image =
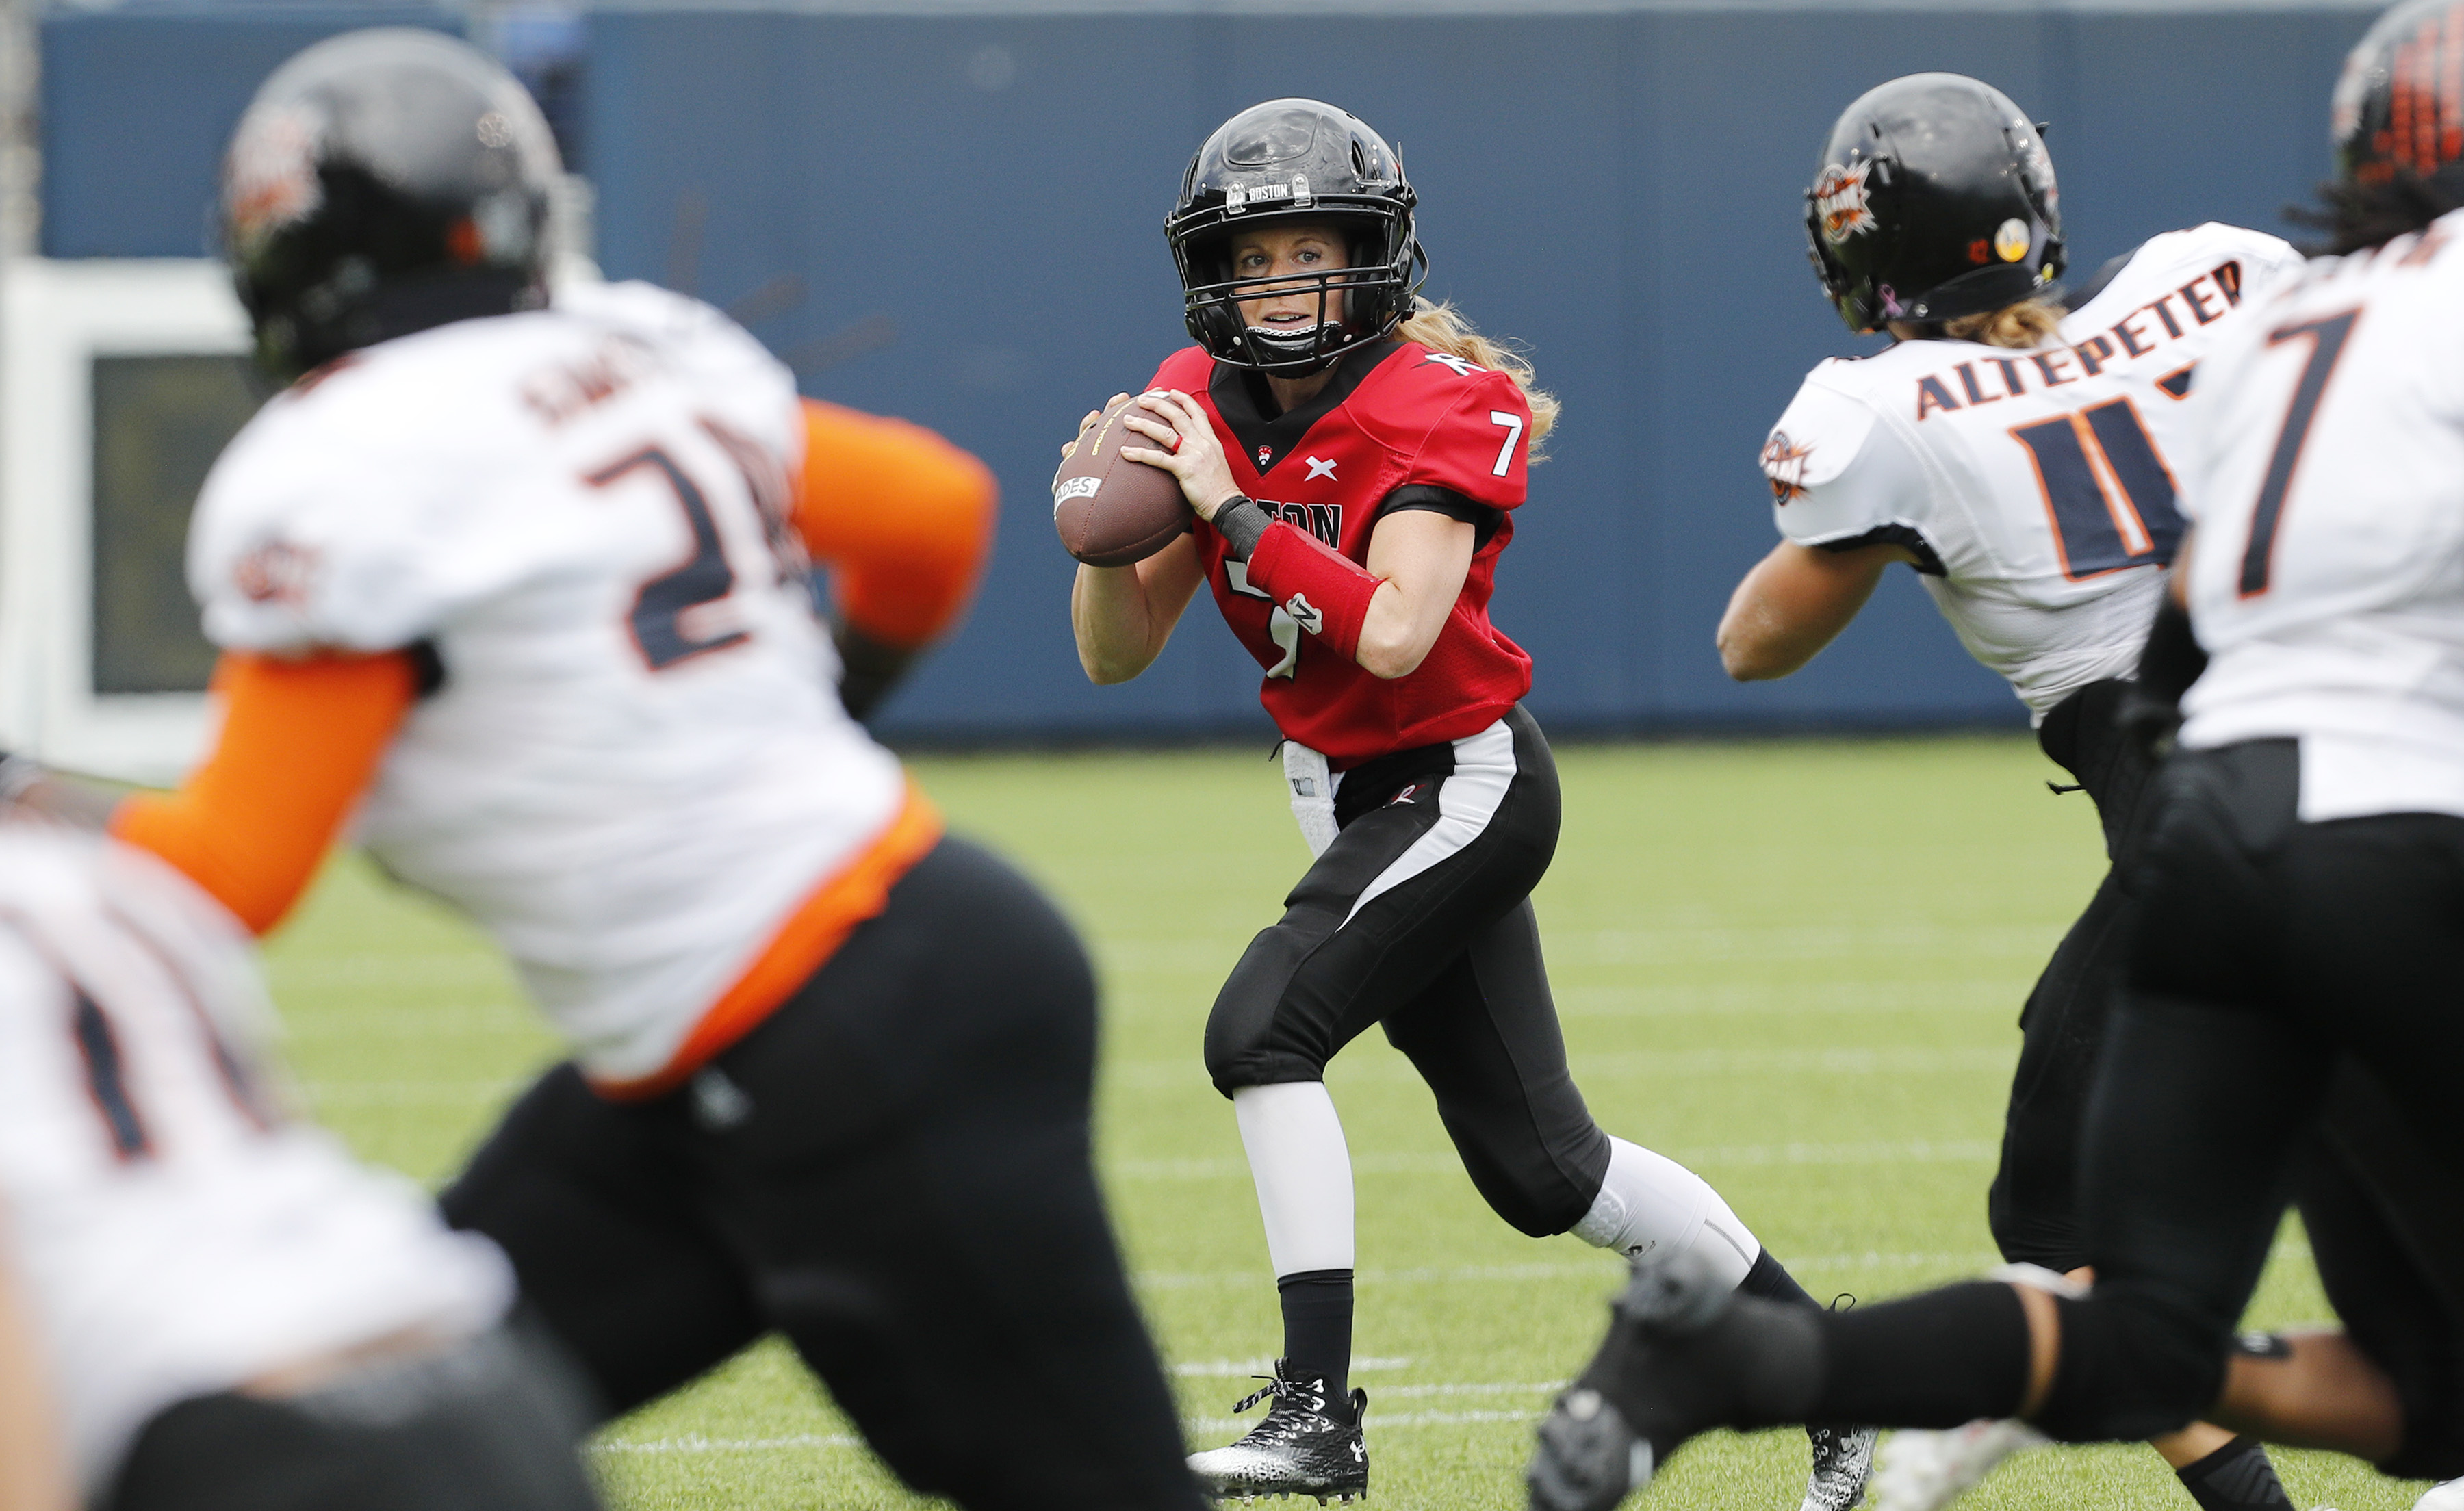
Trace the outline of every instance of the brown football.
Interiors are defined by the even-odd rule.
[[[1063,462],[1053,480],[1054,524],[1064,547],[1081,562],[1106,567],[1131,564],[1156,553],[1192,527],[1195,517],[1174,474],[1149,464],[1121,458],[1122,446],[1155,448],[1157,443],[1127,427],[1124,414],[1137,406],[1134,395],[1105,408],[1097,424],[1078,441],[1075,451]]]

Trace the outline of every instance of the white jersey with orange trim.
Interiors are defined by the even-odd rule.
[[[634,282],[568,290],[551,310],[456,322],[370,347],[270,403],[232,443],[208,477],[192,527],[188,571],[213,642],[239,650],[432,648],[444,679],[407,716],[364,803],[362,838],[390,872],[456,904],[494,933],[594,1077],[623,1083],[656,1074],[815,887],[864,851],[900,814],[906,785],[898,763],[845,714],[836,693],[837,665],[786,516],[804,435],[791,374],[747,335],[708,306]]]
[[[511,1267],[485,1238],[445,1231],[429,1197],[408,1183],[358,1167],[322,1132],[288,1120],[262,1044],[270,1016],[249,951],[230,916],[170,868],[135,848],[20,821],[0,827],[0,1259],[29,1298],[76,1467],[90,1495],[101,1491],[143,1422],[173,1401],[232,1388],[265,1372],[420,1327],[446,1337],[473,1335],[499,1321],[513,1298]]]
[[[2185,402],[2203,360],[2255,301],[2301,259],[2285,241],[2262,233],[2213,223],[2151,238],[2060,324],[2061,343],[2027,352],[1947,339],[1905,341],[1866,359],[1825,361],[1813,370],[1769,437],[1761,457],[1784,537],[1817,549],[1890,541],[1910,549],[1938,607],[1977,660],[2005,677],[2037,720],[2078,687],[2132,670],[2181,530],[2173,458],[2189,441]]]
[[[2310,821],[2397,812],[2464,813],[2464,381],[2454,356],[2464,345],[2464,212],[2370,253],[2318,261],[2219,348],[2220,381],[2199,392],[2209,445],[2189,460],[2185,499],[2197,527],[2186,572],[2193,626],[2211,662],[2186,696],[2182,745],[2203,749],[2255,738],[2297,737],[2300,748],[2299,817]]]

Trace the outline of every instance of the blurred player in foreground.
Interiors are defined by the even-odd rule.
[[[715,310],[639,283],[542,292],[545,188],[558,164],[543,120],[512,77],[469,47],[396,30],[321,42],[277,71],[242,119],[226,168],[228,251],[267,366],[298,380],[236,438],[208,479],[191,531],[189,575],[224,660],[219,743],[180,793],[129,799],[111,827],[173,861],[262,931],[281,918],[355,807],[365,844],[391,874],[454,903],[495,934],[577,1055],[525,1093],[443,1199],[449,1217],[501,1243],[530,1302],[576,1352],[614,1412],[682,1385],[773,1328],[783,1333],[907,1482],[974,1507],[1197,1505],[1172,1403],[1129,1292],[1089,1164],[1092,975],[1067,925],[1003,862],[945,833],[935,808],[854,719],[900,662],[961,612],[990,538],[992,486],[974,459],[913,428],[799,405],[790,373]],[[846,680],[811,595],[807,553],[834,570],[854,675]]]
[[[587,1415],[569,1369],[537,1340],[498,1325],[515,1290],[509,1266],[486,1240],[448,1232],[415,1187],[359,1168],[320,1132],[288,1118],[260,1040],[271,1017],[242,934],[226,913],[154,858],[89,835],[23,821],[0,825],[0,1508],[60,1511],[78,1503],[119,1511],[584,1511],[598,1504],[573,1449]]]
[[[2151,761],[2114,720],[2183,529],[2172,467],[2192,442],[2188,401],[2204,359],[2301,258],[2277,237],[2213,223],[2151,238],[2066,297],[2053,283],[2065,262],[2056,175],[2035,125],[2002,93],[1962,75],[1922,74],[1884,83],[1852,103],[1832,129],[1807,208],[1807,234],[1824,290],[1853,332],[1889,331],[1896,344],[1868,358],[1819,363],[1771,433],[1762,456],[1783,541],[1741,582],[1718,630],[1723,664],[1740,680],[1784,677],[1805,665],[1851,622],[1892,561],[1910,563],[1968,647],[2028,704],[2041,747],[2096,802],[2113,866],[2031,993],[1989,1213],[2003,1259],[2072,1274],[2088,1264],[2075,1187],[2083,1107],[2132,919],[2134,838]],[[2290,1505],[2256,1442],[2201,1424],[2154,1444],[2205,1511]]]
[[[1134,678],[1154,661],[1201,581],[1265,671],[1261,698],[1280,728],[1293,807],[1316,860],[1233,971],[1208,1019],[1204,1056],[1215,1084],[1232,1101],[1256,1186],[1285,1318],[1284,1354],[1266,1387],[1237,1409],[1272,1397],[1267,1417],[1239,1442],[1191,1460],[1219,1494],[1365,1495],[1368,1474],[1358,1391],[1347,1391],[1353,1328],[1354,1243],[1352,1169],[1323,1067],[1348,1041],[1376,1023],[1426,1080],[1476,1188],[1506,1220],[1533,1237],[1568,1232],[1615,1252],[1699,1252],[1728,1285],[1813,1309],[1813,1303],[1705,1181],[1677,1164],[1600,1129],[1570,1077],[1529,896],[1552,857],[1561,820],[1557,780],[1543,734],[1522,707],[1530,660],[1487,619],[1496,560],[1511,540],[1530,454],[1557,411],[1519,359],[1415,296],[1424,260],[1413,228],[1414,194],[1388,144],[1353,116],[1316,101],[1284,99],[1241,112],[1200,146],[1167,227],[1197,342],[1163,362],[1130,427],[1166,449],[1123,451],[1175,472],[1201,524],[1135,566],[1079,569],[1071,605],[1081,662],[1098,684]],[[1839,1511],[1861,1487],[1871,1435],[1817,1430],[1809,1506]]]
[[[2458,1347],[2458,1183],[2464,1153],[2451,1102],[2464,1061],[2455,982],[2464,978],[2464,400],[2453,355],[2464,339],[2464,163],[2456,162],[2464,16],[2451,0],[2416,0],[2381,20],[2351,55],[2337,94],[2336,256],[2318,261],[2225,337],[2201,369],[2194,441],[2177,460],[2196,532],[2175,571],[2177,600],[2151,635],[2129,715],[2141,725],[2195,677],[2145,854],[2138,927],[2090,1103],[2081,1182],[2093,1292],[2039,1269],[1829,1317],[1736,1301],[1683,1263],[1639,1265],[1601,1350],[1546,1421],[1530,1477],[1535,1506],[1612,1506],[1697,1432],[1834,1415],[1942,1430],[1925,1462],[1877,1476],[1881,1506],[1939,1505],[2029,1436],[2010,1417],[2062,1441],[2125,1440],[2209,1418],[2276,1440],[2349,1452],[2398,1477],[2464,1472],[2464,1349]],[[2297,1183],[2321,1281],[2347,1327],[2237,1348],[2233,1338]],[[2419,1181],[2395,1186],[2376,1161],[2357,1171],[2319,1135],[2335,1086],[2357,1075],[2397,1111],[2387,1137],[2412,1146]]]

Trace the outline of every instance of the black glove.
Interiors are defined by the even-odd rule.
[[[2189,615],[2167,593],[2162,600],[2142,653],[2139,669],[2116,707],[2115,721],[2128,739],[2144,754],[2159,760],[2169,754],[2181,722],[2180,698],[2205,670],[2209,657],[2197,642]]]

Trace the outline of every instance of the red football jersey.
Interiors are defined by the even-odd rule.
[[[1349,354],[1320,397],[1284,416],[1260,417],[1254,375],[1217,363],[1199,347],[1183,348],[1163,362],[1150,386],[1190,393],[1209,414],[1242,493],[1356,564],[1364,565],[1380,507],[1405,499],[1439,501],[1451,513],[1465,503],[1487,515],[1460,597],[1426,659],[1406,677],[1383,681],[1304,632],[1290,616],[1246,581],[1246,563],[1227,560],[1223,537],[1201,520],[1194,533],[1214,598],[1237,636],[1265,668],[1261,700],[1284,735],[1324,753],[1338,769],[1400,750],[1465,737],[1490,725],[1529,691],[1531,658],[1488,621],[1495,562],[1513,536],[1512,512],[1526,497],[1530,409],[1521,390],[1508,376],[1410,342],[1385,342]]]

